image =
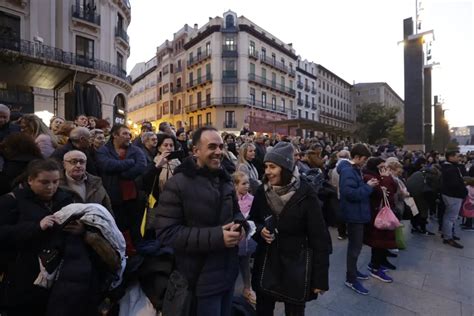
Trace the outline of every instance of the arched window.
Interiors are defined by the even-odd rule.
[[[234,27],[234,19],[233,15],[229,14],[228,16],[227,14],[226,21],[226,28],[230,28]]]
[[[118,109],[125,110],[125,107],[126,103],[125,98],[122,94],[118,94],[115,98],[114,100],[114,104],[117,108]]]

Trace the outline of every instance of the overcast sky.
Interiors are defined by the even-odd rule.
[[[209,17],[222,16],[225,11],[232,10],[239,16],[243,15],[281,40],[287,43],[292,43],[298,55],[322,65],[334,72],[350,83],[385,81],[404,99],[403,48],[396,43],[403,38],[403,18],[415,17],[415,0],[310,0],[306,1],[234,0],[165,1],[157,0],[130,0],[132,8],[132,21],[128,30],[131,46],[131,54],[127,63],[127,72],[131,70],[136,63],[148,60],[153,57],[157,47],[167,39],[171,40],[173,36],[185,23],[192,25],[197,22],[200,27],[208,22]],[[433,50],[433,60],[440,63],[433,72],[433,95],[437,94],[441,96],[447,109],[447,116],[451,126],[474,125],[474,67],[471,59],[474,55],[473,0],[422,0],[423,15],[422,31],[433,29],[435,33],[435,40]]]

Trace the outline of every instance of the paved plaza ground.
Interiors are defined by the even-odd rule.
[[[338,241],[335,229],[331,229],[334,251],[330,259],[330,291],[307,305],[306,310],[306,315],[316,315],[320,316],[333,315],[438,315],[463,316],[474,315],[474,232],[458,232],[465,249],[456,249],[443,243],[439,234],[430,237],[410,234],[409,223],[405,221],[405,235],[407,240],[408,248],[400,252],[398,258],[390,258],[391,262],[397,266],[397,270],[388,272],[394,279],[394,283],[386,284],[372,278],[362,282],[371,291],[367,297],[355,293],[344,285],[345,277],[345,265],[347,241]],[[370,260],[370,248],[364,246],[358,263],[360,272],[367,273],[367,265]],[[282,304],[278,304],[275,315],[284,315]],[[437,222],[429,228],[433,231],[437,231]]]

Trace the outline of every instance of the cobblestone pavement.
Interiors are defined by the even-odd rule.
[[[435,236],[423,236],[410,234],[409,223],[405,221],[405,235],[408,246],[406,250],[400,251],[398,258],[389,258],[392,263],[397,266],[397,270],[388,272],[394,279],[394,283],[386,284],[372,278],[363,282],[370,292],[369,296],[362,296],[345,287],[345,264],[347,241],[338,241],[336,230],[331,228],[334,250],[331,256],[330,277],[330,290],[315,301],[308,303],[306,309],[306,315],[433,315],[467,316],[474,315],[474,232],[464,232],[459,230],[460,242],[464,245],[464,249],[456,249],[443,243],[439,233]],[[360,272],[367,272],[367,265],[370,260],[370,248],[364,246],[358,262]],[[282,304],[278,304],[274,315],[284,315]],[[428,228],[435,232],[438,224],[434,222],[433,226]],[[240,279],[236,288],[241,288]]]

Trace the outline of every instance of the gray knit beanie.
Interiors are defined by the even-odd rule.
[[[267,152],[264,158],[264,162],[271,162],[281,167],[290,171],[293,171],[294,167],[294,148],[292,144],[287,142],[278,142],[273,148],[270,152]]]

